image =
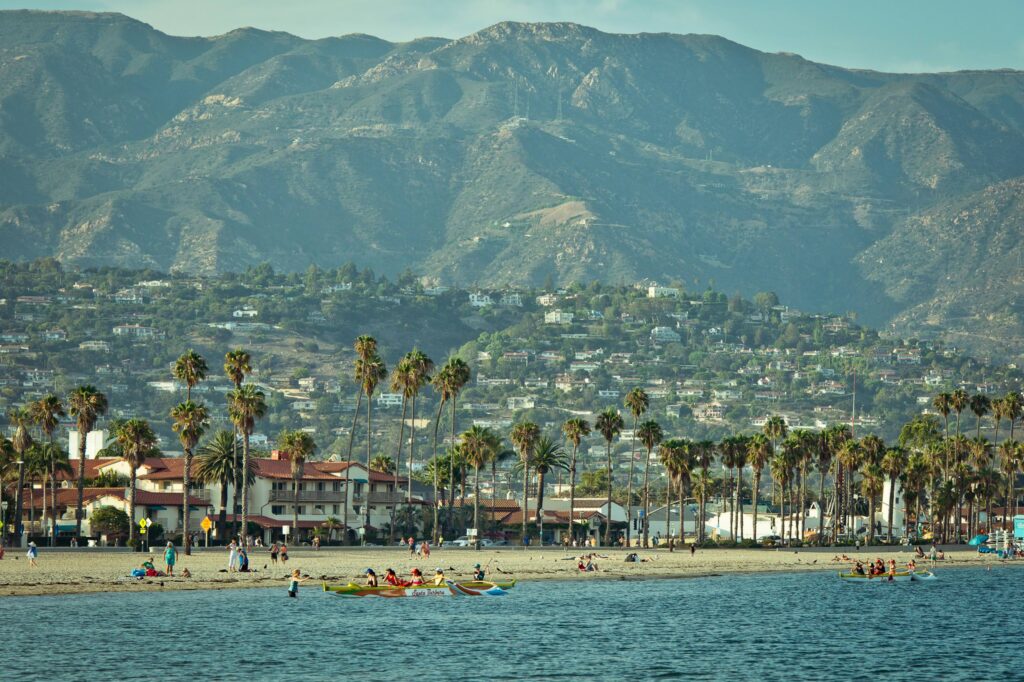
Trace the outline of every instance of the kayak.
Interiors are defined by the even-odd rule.
[[[849,582],[903,582],[929,580],[935,579],[935,575],[928,571],[919,572],[909,571],[896,572],[891,581],[889,574],[875,575],[870,575],[847,573],[838,573],[840,579]]]
[[[411,585],[402,586],[388,585],[381,585],[375,588],[353,583],[346,585],[330,585],[324,583],[324,592],[336,592],[340,594],[350,594],[354,592],[365,592],[356,596],[362,597],[383,592],[392,592],[413,589]],[[467,581],[456,584],[470,590],[487,590],[491,588],[497,588],[501,590],[510,590],[515,587],[516,579],[505,581]],[[446,586],[424,585],[419,585],[415,589],[428,588],[437,588],[444,592]]]
[[[458,583],[447,579],[443,585],[395,586],[388,585],[373,587],[351,583],[344,585],[330,586],[324,581],[323,590],[341,596],[352,596],[356,597],[375,596],[392,598],[403,597],[436,597],[459,596],[500,596],[506,594],[505,589],[494,583],[483,581],[476,581],[468,583]]]

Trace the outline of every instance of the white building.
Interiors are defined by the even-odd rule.
[[[479,292],[469,294],[469,302],[472,307],[485,307],[492,306],[494,302],[490,295]]]
[[[680,294],[679,288],[669,287],[664,287],[655,285],[648,287],[647,294],[647,298],[661,298],[665,297],[678,298]]]
[[[650,336],[651,340],[657,343],[677,343],[681,341],[681,336],[670,327],[659,326],[652,329]]]
[[[95,459],[100,451],[105,447],[108,436],[107,431],[103,430],[94,430],[86,434],[86,444],[85,459]],[[69,429],[68,435],[69,443],[69,458],[77,460],[79,457],[79,435],[77,429]]]
[[[545,312],[544,319],[545,324],[571,324],[574,319],[574,313],[566,311],[556,310]]]

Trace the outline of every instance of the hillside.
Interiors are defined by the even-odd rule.
[[[115,265],[197,273],[239,271],[266,260],[282,271],[335,266],[350,260],[392,276],[409,267],[445,284],[536,285],[550,277],[557,282],[674,280],[748,294],[770,289],[801,309],[854,311],[872,325],[894,322],[908,332],[942,336],[1006,356],[1006,340],[1024,336],[1020,315],[1007,312],[1024,291],[996,243],[982,236],[997,228],[1012,235],[1015,213],[994,225],[989,212],[967,210],[958,227],[964,247],[942,256],[955,264],[936,287],[934,261],[891,252],[924,243],[939,248],[928,227],[985,197],[1007,194],[1024,173],[1024,73],[1013,71],[889,75],[817,64],[792,54],[765,54],[715,36],[654,34],[615,35],[572,24],[499,24],[457,40],[430,38],[397,44],[360,34],[312,41],[281,33],[242,29],[211,38],[174,38],[122,15],[12,11],[0,15],[0,242],[8,259],[54,256],[73,266]],[[996,321],[976,338],[949,292],[990,292],[969,298],[973,322]]]

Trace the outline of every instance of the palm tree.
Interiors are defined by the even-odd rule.
[[[341,528],[341,523],[339,519],[333,516],[328,516],[322,524],[322,527],[328,532],[328,542],[332,542],[335,532]]]
[[[451,408],[450,439],[453,444],[456,439],[456,409],[458,395],[469,381],[471,376],[471,369],[461,358],[453,357],[446,362],[439,375],[443,377],[445,388]],[[454,499],[455,489],[454,480],[455,468],[454,451],[453,449],[451,465],[449,471],[449,491],[448,524],[452,526],[452,515],[454,507]]]
[[[1003,518],[1003,529],[1007,530],[1009,526],[1009,520],[1011,516],[1010,508],[1016,496],[1015,487],[1015,478],[1020,469],[1022,445],[1011,439],[1007,439],[998,448],[1000,470],[1006,480],[1006,493]]]
[[[469,465],[474,468],[474,498],[473,525],[477,532],[476,539],[474,546],[478,550],[480,546],[479,506],[480,488],[480,470],[488,461],[495,440],[494,433],[485,427],[474,425],[461,435],[461,442],[464,454]]]
[[[942,392],[934,397],[932,403],[934,409],[943,417],[944,425],[945,438],[948,444],[949,433],[948,424],[950,414],[952,410],[952,395],[947,392]],[[943,468],[948,471],[949,463],[948,445],[945,454],[945,459]]]
[[[522,544],[526,545],[527,531],[528,501],[528,486],[529,474],[535,450],[540,434],[539,426],[532,422],[523,422],[513,426],[510,436],[511,441],[518,451],[523,472]]]
[[[371,459],[369,467],[369,470],[385,474],[394,473],[396,466],[394,459],[388,455],[378,454]]]
[[[300,481],[303,476],[306,459],[315,453],[317,446],[311,435],[301,430],[291,430],[282,432],[279,436],[278,443],[279,450],[287,456],[290,462],[290,468],[293,486],[293,538],[298,538],[299,490]]]
[[[598,415],[595,421],[595,428],[602,436],[606,443],[607,502],[608,520],[605,529],[603,542],[607,546],[610,542],[612,488],[613,484],[611,450],[612,441],[622,430],[624,423],[622,418],[618,411],[610,406]]]
[[[134,540],[135,528],[135,506],[137,479],[137,471],[143,464],[147,457],[154,456],[158,453],[158,439],[147,420],[134,418],[118,423],[113,435],[122,452],[122,460],[129,466],[130,472],[129,499],[129,544]]]
[[[85,462],[86,440],[87,434],[92,431],[100,417],[106,413],[108,405],[106,396],[91,385],[81,385],[73,390],[68,396],[69,414],[76,419],[78,438],[78,453],[79,459],[77,504],[76,509],[76,536],[81,536],[81,529],[83,517],[83,510],[85,475]]]
[[[1010,430],[1009,439],[1014,441],[1014,426],[1016,421],[1021,418],[1022,412],[1022,406],[1021,397],[1018,392],[1011,391],[1004,396],[1002,400],[1003,406],[1003,416],[1009,423]]]
[[[666,471],[667,477],[666,502],[666,533],[670,553],[674,550],[674,546],[671,521],[672,489],[673,482],[679,479],[679,469],[681,465],[680,448],[684,446],[683,441],[679,439],[671,439],[661,442],[658,448],[659,458]],[[680,509],[680,534],[683,539],[683,520],[682,509]]]
[[[410,402],[411,413],[410,434],[410,450],[408,462],[408,479],[407,502],[408,508],[412,510],[412,473],[415,454],[416,434],[416,401],[420,391],[430,382],[434,366],[433,361],[419,349],[415,348],[402,359],[407,364],[398,374],[399,386],[397,390],[393,382],[392,389],[401,391],[403,395],[403,416],[404,414],[406,397]],[[436,508],[436,491],[434,508]],[[401,452],[399,448],[399,461]]]
[[[191,402],[191,391],[193,387],[206,378],[208,372],[208,368],[205,359],[191,349],[178,358],[173,366],[172,373],[175,378],[186,386],[186,402]]]
[[[13,408],[8,415],[10,422],[15,428],[15,433],[11,440],[12,446],[19,460],[24,464],[18,467],[18,480],[16,490],[14,532],[16,538],[21,538],[23,527],[23,518],[25,471],[29,451],[32,447],[34,442],[30,433],[30,429],[32,422],[31,413],[27,407]]]
[[[958,436],[961,432],[960,427],[960,419],[962,411],[968,408],[970,403],[970,397],[963,388],[958,388],[951,393],[950,400],[950,407],[956,414],[956,433]]]
[[[366,378],[363,373],[370,367],[370,359],[377,354],[377,342],[374,337],[367,335],[361,335],[354,341],[354,348],[356,356],[354,362],[354,379],[357,386],[357,401],[355,407],[346,456],[345,479],[345,500],[343,506],[343,523],[345,531],[345,539],[344,544],[348,545],[348,512],[350,501],[350,479],[355,431],[358,420],[362,396]]]
[[[537,503],[537,518],[539,546],[543,547],[543,510],[545,479],[546,474],[554,469],[567,470],[568,465],[562,446],[548,436],[544,435],[539,438],[533,453],[532,465],[538,476]]]
[[[855,512],[852,493],[853,481],[853,473],[860,465],[863,456],[861,451],[859,442],[851,438],[842,442],[836,454],[837,467],[842,467],[844,471],[846,480],[846,494],[848,518],[847,532],[855,535],[854,520]]]
[[[624,406],[628,408],[633,417],[633,426],[630,447],[630,465],[627,483],[627,519],[626,534],[627,546],[631,546],[632,510],[632,496],[634,468],[636,453],[635,449],[636,435],[639,419],[649,408],[649,396],[642,388],[636,387],[625,396]]]
[[[256,421],[260,419],[266,414],[267,406],[264,393],[253,384],[245,384],[228,393],[229,415],[236,432],[242,435],[242,471],[248,471],[250,467],[250,438],[254,430]],[[247,532],[249,501],[248,492],[249,488],[248,475],[240,482],[242,494],[240,534],[244,543]],[[231,445],[236,448],[234,440]]]
[[[649,521],[648,516],[650,512],[649,493],[649,478],[650,460],[653,449],[663,440],[663,431],[660,425],[655,420],[647,420],[639,425],[636,435],[640,440],[646,451],[646,455],[644,467],[643,490],[643,504],[642,541],[643,547],[648,548]]]
[[[834,492],[834,502],[832,518],[832,542],[838,542],[839,526],[839,521],[843,516],[847,500],[846,491],[848,481],[844,475],[844,469],[837,456],[844,443],[852,439],[852,429],[846,424],[834,424],[827,427],[824,432],[824,436],[828,452],[828,459],[834,462],[835,474],[833,478]]]
[[[976,394],[971,396],[969,403],[969,407],[976,417],[976,438],[981,438],[981,421],[983,416],[989,413],[991,406],[991,400],[986,394]]]
[[[576,470],[578,450],[582,439],[591,433],[591,425],[587,420],[576,417],[565,421],[562,426],[563,434],[573,445],[569,463],[569,478],[570,496],[569,519],[569,531],[570,541],[575,538],[574,502],[575,503]]]
[[[220,511],[218,523],[218,537],[223,541],[227,536],[227,524],[228,488],[234,485],[238,473],[235,466],[235,454],[237,450],[237,435],[234,431],[220,430],[204,445],[197,450],[196,480],[204,485],[215,484],[220,485]],[[244,485],[251,485],[255,480],[255,460],[249,460],[245,465]]]
[[[377,353],[373,353],[367,360],[357,360],[357,363],[363,363],[363,368],[356,370],[363,376],[363,392],[367,398],[367,426],[366,449],[366,465],[368,470],[370,469],[372,454],[372,425],[371,421],[372,411],[372,399],[379,383],[387,378],[387,369],[384,361]],[[364,526],[370,526],[370,506],[367,502],[364,506],[365,511]]]
[[[236,392],[240,389],[247,375],[252,372],[250,353],[241,348],[237,348],[225,354],[223,368],[226,376],[233,385]],[[240,528],[239,519],[243,516],[238,495],[240,470],[238,458],[238,439],[232,440],[235,473],[233,477],[233,492],[234,496],[233,509],[236,531]],[[219,534],[222,539],[226,537],[226,528],[219,528]],[[230,393],[228,399],[229,417],[231,412]]]
[[[868,543],[873,544],[875,537],[875,518],[876,500],[883,490],[885,474],[880,466],[873,462],[869,461],[862,469],[862,478],[861,491],[868,498],[869,510],[868,514],[869,526]]]
[[[816,463],[819,474],[819,487],[817,499],[819,510],[819,532],[818,541],[820,545],[825,543],[825,533],[824,522],[825,504],[824,499],[825,481],[827,473],[831,469],[832,452],[828,436],[828,428],[818,433],[815,445]]]
[[[880,463],[881,470],[888,479],[889,483],[887,530],[887,535],[891,543],[893,537],[892,532],[895,485],[898,478],[902,475],[907,463],[908,457],[905,449],[894,447],[887,450]]]
[[[764,468],[773,454],[771,441],[762,433],[752,435],[747,444],[747,459],[753,471],[752,499],[753,505],[753,536],[756,541],[758,537],[758,509],[760,484]]]
[[[706,490],[710,491],[714,489],[713,480],[709,476],[708,472],[714,460],[715,454],[717,450],[715,443],[709,440],[703,440],[692,444],[691,449],[694,453],[696,461],[696,465],[699,466],[705,478],[713,482],[707,486]],[[702,521],[706,516],[706,502],[710,495],[698,496],[698,516]],[[697,541],[700,542],[706,539],[706,530],[703,521],[696,526],[697,536]]]
[[[172,428],[177,433],[184,450],[183,485],[183,542],[186,556],[191,554],[191,541],[189,533],[189,524],[190,508],[189,504],[190,474],[194,450],[204,434],[209,423],[209,413],[204,404],[197,404],[188,400],[179,404],[171,410]]]
[[[55,395],[50,394],[37,400],[29,406],[33,420],[45,435],[50,444],[54,445],[54,434],[62,417],[66,414],[61,400]],[[49,476],[52,508],[50,545],[55,546],[57,531],[56,500],[56,460],[52,454],[62,451],[58,448],[52,447],[44,450],[50,457],[50,467]],[[45,489],[44,491],[44,508],[45,506]]]
[[[48,454],[46,450],[50,444],[34,443],[25,454],[24,467],[25,479],[28,485],[29,501],[29,534],[34,533],[35,521],[35,507],[34,492],[36,479],[43,484],[43,519],[46,514],[46,506],[45,483],[48,472]]]
[[[994,432],[992,440],[994,444],[999,442],[999,429],[1001,421],[1004,417],[1004,406],[1002,398],[994,398],[990,400],[990,410],[992,415]]]
[[[783,452],[776,452],[769,463],[769,468],[770,474],[780,492],[780,527],[779,532],[783,537],[785,542],[788,540],[785,529],[786,525],[785,520],[785,493],[792,474],[790,459],[787,455],[785,442],[784,441]]]

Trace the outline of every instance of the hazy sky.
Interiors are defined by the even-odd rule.
[[[760,50],[796,52],[811,60],[847,66],[894,71],[929,71],[980,68],[1024,68],[1024,1],[1020,0],[774,0],[439,0],[48,0],[0,0],[0,8],[68,9],[122,12],[174,35],[216,35],[241,26],[284,31],[311,38],[364,32],[394,41],[423,36],[460,37],[502,20],[533,21],[572,21],[613,32],[714,33]]]

